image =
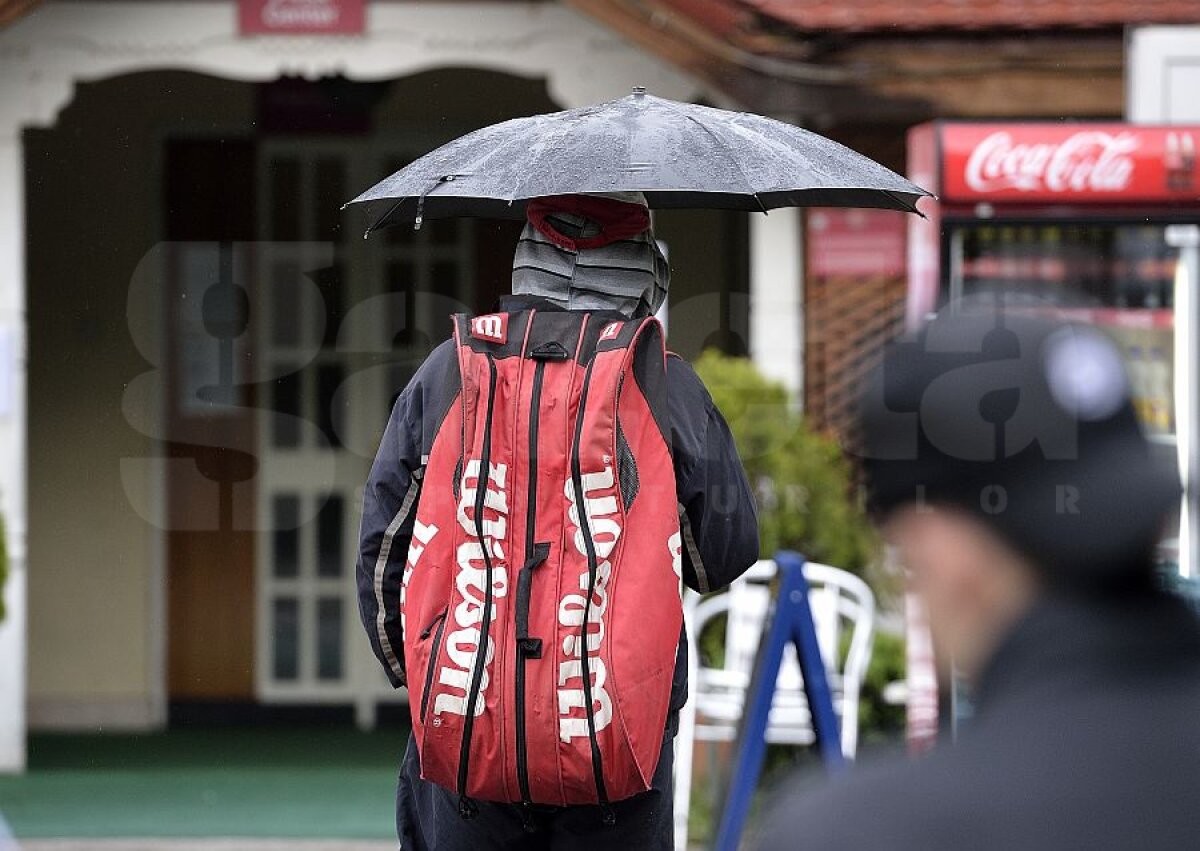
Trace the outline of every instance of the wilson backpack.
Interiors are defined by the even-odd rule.
[[[682,619],[679,514],[670,448],[663,333],[656,319],[626,320],[618,314],[532,311],[453,318],[462,386],[433,443],[425,474],[400,597],[414,729],[425,779],[458,792],[463,817],[474,813],[473,799],[558,805],[603,804],[649,790],[661,750]]]

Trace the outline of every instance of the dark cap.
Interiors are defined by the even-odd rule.
[[[1179,504],[1179,477],[1168,453],[1154,451],[1139,426],[1131,401],[1128,381],[1119,352],[1104,333],[1092,327],[1060,324],[1018,312],[975,308],[968,313],[935,317],[917,336],[891,346],[862,400],[863,457],[871,510],[882,515],[909,504],[949,504],[977,514],[1051,576],[1076,584],[1104,584],[1136,570],[1144,572],[1166,516]]]

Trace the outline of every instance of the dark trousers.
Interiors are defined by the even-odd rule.
[[[412,735],[400,770],[397,798],[397,827],[402,851],[588,851],[592,849],[616,849],[620,851],[674,851],[673,796],[673,736],[667,734],[650,791],[612,805],[617,820],[611,827],[604,824],[599,806],[532,807],[533,833],[524,827],[520,805],[477,801],[479,812],[467,821],[459,815],[456,793],[420,779],[419,753]]]

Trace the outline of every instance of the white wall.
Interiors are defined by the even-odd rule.
[[[0,626],[0,772],[22,771],[25,763],[25,660],[26,536],[25,457],[26,426],[25,407],[25,237],[23,218],[24,159],[16,121],[23,112],[13,108],[15,92],[0,75],[0,511],[5,523],[10,574],[4,592],[8,617]]]
[[[1134,123],[1200,123],[1200,26],[1179,27],[1138,27],[1130,32],[1127,50],[1127,92],[1126,115]]]
[[[163,649],[163,539],[153,517],[142,517],[134,506],[154,506],[161,483],[147,477],[122,478],[122,459],[156,458],[160,453],[154,438],[133,427],[121,411],[126,385],[152,368],[135,347],[127,315],[131,277],[143,258],[163,236],[163,147],[168,134],[188,136],[224,128],[251,128],[255,90],[251,86],[193,74],[162,72],[126,76],[80,86],[52,129],[30,129],[25,136],[28,175],[27,264],[30,341],[29,392],[29,725],[36,729],[144,729],[165,723]],[[157,315],[147,304],[142,316]],[[144,412],[152,423],[158,411]]]
[[[751,214],[751,280],[750,284],[751,354],[757,366],[769,377],[784,384],[798,405],[803,397],[803,302],[802,283],[803,269],[801,211],[794,208],[773,209],[769,214]]]
[[[1127,117],[1131,122],[1146,124],[1200,124],[1200,26],[1140,27],[1130,31],[1127,48]],[[1180,470],[1187,492],[1182,503],[1179,542],[1179,563],[1184,576],[1200,576],[1200,441],[1196,430],[1200,422],[1200,372],[1194,360],[1200,333],[1200,299],[1179,297],[1175,328],[1177,364],[1186,364],[1188,368],[1178,368],[1176,393]],[[1183,282],[1186,295],[1195,293],[1197,272],[1200,267],[1200,220],[1167,229],[1167,240],[1182,251],[1183,267],[1190,271],[1191,280]]]

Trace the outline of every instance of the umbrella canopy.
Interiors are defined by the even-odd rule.
[[[915,212],[917,199],[931,194],[876,162],[818,134],[765,117],[662,99],[636,87],[631,95],[597,105],[506,121],[474,131],[435,149],[353,199],[349,204],[372,203],[375,219],[368,231],[396,223],[457,216],[521,217],[527,199],[564,194],[642,192],[651,208],[712,208],[761,211],[787,206],[867,207]]]

